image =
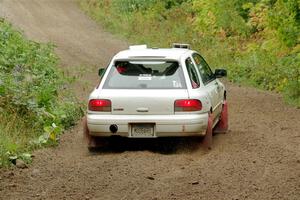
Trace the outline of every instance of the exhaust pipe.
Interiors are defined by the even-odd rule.
[[[118,126],[116,124],[112,124],[113,125],[110,125],[109,129],[114,135],[118,130]]]

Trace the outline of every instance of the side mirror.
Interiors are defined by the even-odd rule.
[[[216,69],[215,72],[215,77],[218,78],[226,77],[227,75],[227,71],[224,69]]]
[[[104,68],[100,68],[98,72],[99,77],[102,77],[104,75],[105,69]]]

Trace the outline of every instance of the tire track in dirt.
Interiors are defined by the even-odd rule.
[[[93,154],[88,152],[82,138],[82,128],[80,124],[62,136],[60,145],[56,148],[44,149],[35,152],[35,157],[32,164],[28,169],[0,170],[0,199],[284,199],[295,200],[300,198],[300,110],[291,107],[284,104],[280,95],[227,83],[230,108],[230,130],[228,134],[214,136],[213,150],[207,153],[202,151],[198,148],[198,141],[188,139],[167,141],[161,140],[153,140],[145,142],[139,140],[131,141],[123,141],[119,148],[108,148]],[[23,30],[28,37],[34,40],[46,42],[51,41],[57,45],[56,50],[61,59],[61,65],[67,74],[81,78],[73,85],[79,98],[85,99],[97,80],[97,66],[105,66],[111,56],[120,49],[126,48],[126,43],[112,36],[83,14],[73,0],[0,0],[0,16],[4,16],[16,26]]]

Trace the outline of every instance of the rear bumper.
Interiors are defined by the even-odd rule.
[[[171,137],[194,136],[201,136],[205,135],[208,119],[208,113],[200,114],[193,114],[171,115],[107,115],[91,114],[87,113],[87,125],[91,135],[96,136],[110,136],[117,135],[125,137],[131,137],[131,124],[138,123],[150,123],[154,124],[154,137]],[[110,126],[115,123],[118,127],[118,130],[115,134],[110,131]]]

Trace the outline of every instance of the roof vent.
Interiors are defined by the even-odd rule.
[[[136,50],[147,49],[147,45],[133,45],[128,47],[130,48],[128,49],[132,50]]]
[[[177,43],[173,43],[172,46],[173,48],[177,48],[190,49],[190,44],[185,44]]]

